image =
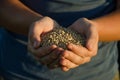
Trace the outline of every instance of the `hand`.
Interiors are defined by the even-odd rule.
[[[62,69],[63,71],[67,71],[72,68],[74,68],[82,64],[84,64],[90,61],[92,57],[96,55],[98,46],[98,33],[97,28],[96,30],[97,25],[96,23],[89,20],[85,18],[83,18],[76,21],[76,22],[72,24],[69,28],[71,28],[78,32],[79,32],[79,33],[84,35],[86,40],[86,44],[85,47],[79,45],[69,44],[68,45],[68,49],[70,50],[66,50],[62,53],[60,63],[62,65]]]
[[[29,52],[30,52],[34,55],[36,59],[40,61],[42,64],[46,65],[50,64],[53,60],[57,58],[59,53],[60,53],[60,48],[59,48],[55,45],[44,47],[40,47],[41,35],[43,35],[48,32],[52,30],[55,26],[59,26],[54,20],[48,17],[44,17],[39,20],[33,23],[31,27],[30,28],[29,33],[28,44],[28,48]]]

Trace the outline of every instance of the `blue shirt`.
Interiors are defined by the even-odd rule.
[[[27,46],[17,40],[15,39],[18,39],[26,41],[27,39],[26,37],[19,35],[13,34],[15,33],[10,33],[3,29],[0,29],[0,70],[1,74],[5,77],[5,80],[112,80],[114,76],[117,71],[118,67],[117,62],[117,49],[116,42],[99,42],[99,49],[97,55],[94,57],[92,59],[89,63],[84,64],[67,72],[63,72],[60,68],[58,68],[51,70],[42,65],[31,57],[27,50]],[[32,9],[39,13],[40,13],[45,16],[49,16],[56,20],[59,24],[66,27],[73,23],[73,22],[79,18],[84,17],[91,19],[102,16],[109,13],[114,10],[115,7],[114,0],[30,0],[24,0],[23,2]]]

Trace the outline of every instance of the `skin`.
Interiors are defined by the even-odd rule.
[[[72,68],[78,67],[78,66],[88,62],[90,62],[91,58],[97,54],[98,44],[98,36],[99,38],[98,33],[96,26],[97,26],[96,23],[94,23],[91,21],[87,19],[83,18],[84,19],[79,19],[69,27],[71,28],[82,34],[84,34],[86,37],[87,42],[86,40],[86,46],[84,47],[79,45],[69,44],[68,45],[68,49],[70,50],[67,50],[63,51],[61,58],[61,61],[60,62],[62,66],[62,70],[65,71],[67,71]]]
[[[0,5],[0,25],[1,25],[0,27],[3,27],[12,32],[14,32],[18,34],[22,34],[27,36],[28,34],[29,28],[31,24],[32,23],[38,20],[42,17],[44,16],[41,15],[36,13],[30,9],[26,6],[22,4],[19,0],[1,0]]]
[[[93,37],[90,37],[96,40],[90,40],[92,41],[90,42],[89,43],[90,38],[88,41],[86,45],[86,49],[84,49],[84,48],[80,46],[74,45],[69,44],[68,47],[71,50],[69,51],[67,50],[66,52],[65,50],[62,56],[61,63],[63,65],[62,69],[64,70],[62,71],[67,71],[72,68],[74,68],[80,65],[85,63],[90,62],[90,59],[97,54],[94,54],[98,52],[96,51],[97,49],[95,48],[97,44],[96,45],[97,38],[94,37],[98,35],[93,34]],[[119,33],[120,29],[120,23],[119,25],[120,17],[120,8],[118,4],[117,10],[107,15],[97,18],[93,20],[91,20],[89,21],[93,23],[91,23],[92,25],[90,26],[95,26],[97,29],[98,33],[99,41],[109,42],[112,41],[116,41],[120,40],[120,34],[119,36],[120,32]],[[75,29],[76,25],[80,25],[77,22],[77,21],[72,25]],[[91,49],[90,48],[89,46],[93,44],[94,43],[95,43]],[[84,55],[84,53],[88,54],[89,55]],[[79,30],[77,27],[76,30]],[[91,42],[94,41],[96,42]],[[83,58],[81,57],[84,56]],[[75,57],[77,58],[74,58]]]
[[[1,25],[0,27],[2,27],[9,31],[19,34],[25,35],[29,37],[28,45],[28,49],[34,54],[32,55],[35,55],[37,60],[39,59],[37,58],[45,55],[51,52],[52,51],[53,51],[52,53],[54,54],[57,48],[59,52],[59,48],[58,48],[54,45],[50,46],[37,49],[35,49],[39,46],[40,38],[38,38],[38,35],[40,35],[40,29],[42,34],[42,32],[45,32],[51,30],[55,25],[55,20],[54,22],[51,18],[47,17],[42,18],[44,17],[43,16],[37,13],[30,9],[19,1],[20,0],[1,0],[0,5],[0,25]],[[40,22],[43,27],[34,27],[34,25],[35,25],[39,24],[40,26]],[[45,29],[44,26],[45,26],[47,27]],[[45,23],[46,25],[44,25]],[[37,37],[37,41],[36,39]],[[48,26],[49,25],[51,26]],[[42,54],[43,53],[45,54]]]
[[[67,71],[71,69],[81,65],[90,61],[91,58],[96,55],[97,51],[98,41],[103,41],[107,42],[120,40],[120,23],[119,25],[120,17],[120,10],[119,6],[120,0],[118,0],[118,4],[117,10],[107,15],[97,18],[93,20],[83,19],[79,19],[73,23],[70,27],[79,32],[83,31],[85,32],[81,32],[87,37],[87,42],[85,47],[80,46],[72,44],[68,44],[68,46],[69,50],[64,50],[54,45],[46,47],[40,48],[38,48],[41,39],[40,38],[41,35],[46,33],[53,29],[56,25],[54,22],[54,20],[49,17],[43,17],[42,15],[38,14],[31,10],[27,7],[22,4],[19,0],[2,0],[0,4],[0,24],[5,28],[10,31],[19,34],[23,34],[29,37],[28,46],[29,51],[31,51],[36,57],[36,59],[43,58],[41,57],[46,55],[46,57],[44,57],[44,62],[46,62],[51,59],[53,60],[57,58],[52,59],[52,56],[48,56],[48,52],[49,53],[52,51],[51,55],[55,54],[57,51],[59,56],[61,53],[60,60],[61,67],[63,71]],[[75,56],[76,58],[76,59],[74,58]],[[18,16],[15,16],[16,15]],[[16,18],[13,18],[14,17]],[[83,25],[85,26],[82,26]]]

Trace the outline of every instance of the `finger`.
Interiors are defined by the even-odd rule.
[[[64,66],[62,66],[61,69],[66,72],[67,71],[71,70],[70,69]]]
[[[98,47],[98,36],[96,30],[94,30],[89,33],[88,34],[89,37],[87,37],[86,48],[92,53],[88,55],[95,56],[96,55]]]
[[[80,45],[75,45],[71,43],[69,44],[68,45],[68,49],[75,53],[76,54],[84,58],[85,57],[90,56],[92,55],[88,55],[92,52],[88,51],[89,50],[84,47]]]
[[[39,25],[38,21],[37,21],[33,23],[30,28],[29,32],[29,36],[27,37],[29,37],[28,41],[29,39],[28,43],[29,45],[35,47],[33,48],[37,48],[40,44],[40,40],[41,42],[40,36],[42,33],[42,29],[43,28],[39,29],[40,25]]]
[[[60,59],[58,58],[51,63],[46,66],[51,69],[57,68],[61,66],[59,63]]]
[[[51,61],[52,62],[48,64],[47,67],[51,69],[57,68],[61,66],[60,63],[60,57],[59,57],[61,55],[57,55],[59,56],[57,58]],[[60,52],[59,54],[61,54],[61,52],[64,50],[61,48],[59,48]]]
[[[60,64],[64,67],[67,67],[69,69],[74,68],[86,63],[90,62],[91,58],[90,57],[86,57],[85,59],[84,57],[81,63],[77,65],[78,64],[75,64],[67,59],[63,58],[60,60]]]
[[[56,45],[52,45],[52,46],[41,47],[37,49],[33,49],[35,48],[29,46],[29,50],[28,48],[29,52],[30,52],[35,56],[39,58],[48,54],[52,51],[57,47]]]
[[[81,62],[80,61],[79,66],[83,64],[87,63],[91,61],[91,57],[86,57],[84,58],[83,58]]]
[[[51,63],[55,61],[53,60],[56,60],[58,58],[60,54],[62,49],[61,48],[57,48],[55,49],[50,53],[49,54],[42,57],[41,57],[39,61],[43,64],[45,64],[46,65]]]
[[[87,63],[91,61],[91,57],[86,57],[85,59],[84,57],[83,63],[80,64],[82,64]]]
[[[88,40],[87,45],[86,43],[86,47],[90,50],[90,53],[87,55],[91,56],[91,57],[96,55],[97,54],[98,44],[96,41],[94,44],[92,40]]]
[[[67,59],[73,63],[77,65],[81,64],[83,62],[83,58],[81,56],[77,55],[74,53],[70,51],[67,50],[63,52],[61,56],[61,57],[65,57],[63,58]]]
[[[63,58],[61,59],[60,60],[60,64],[63,66],[68,68],[69,69],[77,67],[78,65],[75,64],[67,59]]]
[[[90,21],[86,18],[81,18],[76,21],[70,26],[68,27],[70,28],[77,31],[78,32],[84,34],[85,32],[85,28],[82,27],[88,27],[90,25]]]
[[[87,40],[87,42],[91,41],[89,42],[95,45],[98,41],[98,33],[96,29],[96,28],[91,26],[90,28],[89,26],[90,30],[88,31],[87,32],[87,36],[86,34]],[[87,48],[91,49],[93,47],[91,46]],[[93,26],[94,26],[94,25],[93,24]]]
[[[40,42],[41,40],[39,35],[34,36],[36,35],[31,35],[29,41],[28,42],[29,46],[33,46],[31,47],[36,48],[40,47]]]

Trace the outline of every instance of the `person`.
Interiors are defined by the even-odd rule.
[[[120,17],[119,4],[120,1],[116,2],[115,0],[63,0],[40,0],[36,1],[24,0],[18,1],[20,0],[1,0],[0,7],[0,22],[1,26],[0,33],[0,75],[4,77],[5,80],[105,80],[103,79],[110,80],[114,80],[118,74],[118,66],[117,59],[118,55],[117,48],[117,41],[120,40],[120,27],[119,21]],[[68,44],[69,51],[62,49],[55,45],[44,47],[39,47],[41,39],[40,36],[43,34],[48,32],[58,25],[65,27],[69,27],[80,33],[84,34],[86,38],[86,46],[84,47],[72,44]],[[60,60],[60,67],[52,69],[50,69],[45,66],[41,64],[40,58],[43,59],[46,64],[52,64],[58,57]],[[28,40],[28,44],[29,52],[28,52],[26,43]],[[29,54],[30,51],[33,54]],[[49,59],[51,61],[48,63]]]

